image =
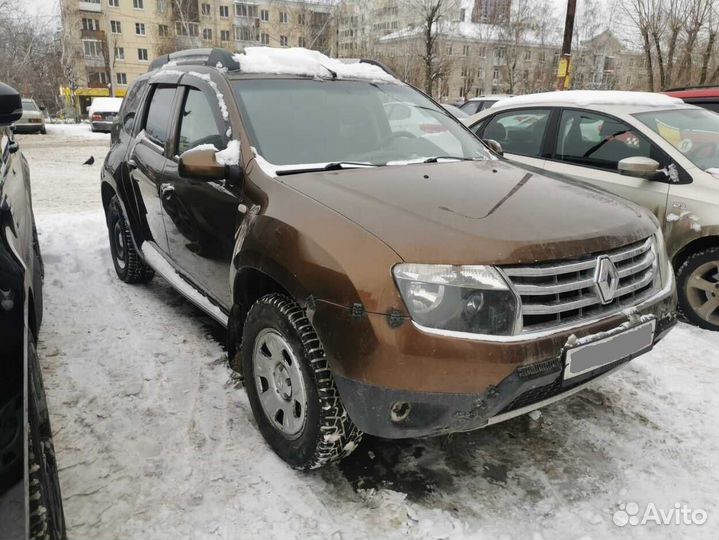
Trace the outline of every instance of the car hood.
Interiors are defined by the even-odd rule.
[[[514,264],[570,258],[611,249],[646,238],[657,230],[655,221],[639,206],[594,188],[537,174],[500,160],[486,161],[422,164],[346,170],[334,172],[306,173],[282,177],[282,181],[356,223],[384,242],[406,261],[428,263],[463,264]]]

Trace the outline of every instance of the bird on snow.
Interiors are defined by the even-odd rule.
[[[95,160],[94,156],[91,156],[90,158],[83,163],[83,165],[93,165],[95,161]]]

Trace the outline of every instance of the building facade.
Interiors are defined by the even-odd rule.
[[[62,89],[69,109],[84,114],[94,97],[111,95],[122,97],[135,79],[146,71],[154,58],[176,50],[198,47],[222,47],[237,51],[247,46],[308,47],[330,55],[335,54],[336,30],[332,3],[294,0],[268,0],[257,2],[234,0],[61,0],[65,68],[68,84]]]

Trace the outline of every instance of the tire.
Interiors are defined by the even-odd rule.
[[[45,135],[47,134],[47,131],[45,126],[43,126],[40,131],[40,134]]]
[[[338,461],[350,454],[361,441],[362,434],[352,422],[344,409],[322,346],[303,309],[291,299],[281,294],[273,293],[260,298],[249,310],[243,330],[240,354],[246,389],[255,419],[264,438],[277,455],[294,468],[301,470],[316,469]],[[279,415],[271,411],[284,405],[290,413]],[[273,347],[274,353],[267,347],[268,343]]]
[[[42,377],[33,337],[31,333],[28,337],[28,471],[29,531],[31,540],[66,540],[66,529],[62,500],[49,416]]]
[[[110,247],[114,267],[119,278],[123,281],[130,284],[150,282],[154,276],[154,270],[142,261],[136,249],[126,220],[123,213],[119,200],[115,194],[109,203],[107,219]]]
[[[719,331],[719,247],[712,247],[694,253],[687,257],[677,269],[678,310],[681,315],[690,322],[704,329]]]
[[[17,391],[11,396],[3,395],[3,401],[0,405],[0,495],[18,482],[22,481],[24,464],[23,453],[23,430],[24,420],[23,407],[22,380],[17,380]]]

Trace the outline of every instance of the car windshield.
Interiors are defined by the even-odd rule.
[[[22,104],[23,110],[28,111],[37,111],[39,110],[37,106],[34,101],[23,101]]]
[[[633,115],[671,144],[698,167],[704,170],[719,168],[719,114],[708,110],[699,108],[694,109],[682,108],[681,109],[653,111]]]
[[[419,162],[434,158],[489,159],[489,154],[485,147],[453,117],[420,93],[408,86],[398,84],[351,80],[275,79],[248,79],[234,82],[235,93],[243,111],[248,131],[256,150],[266,161],[279,166],[295,165],[342,164],[349,166],[373,165],[377,166]]]

